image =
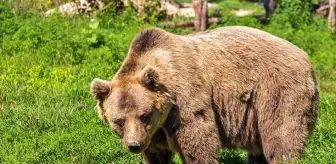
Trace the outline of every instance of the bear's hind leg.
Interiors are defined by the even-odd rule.
[[[307,141],[308,133],[305,126],[299,125],[295,125],[294,118],[287,117],[287,121],[285,124],[275,127],[275,123],[273,127],[271,126],[265,130],[261,130],[261,135],[260,133],[262,144],[262,150],[265,157],[267,161],[271,164],[291,162],[297,160],[301,155],[304,151],[305,146]]]
[[[267,141],[266,140],[263,144],[263,152],[268,163],[273,164],[290,162],[296,159],[302,152],[302,148],[295,147],[294,145],[291,145],[291,142],[285,139],[282,139],[278,137],[273,137]]]

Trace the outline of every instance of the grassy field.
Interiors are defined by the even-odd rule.
[[[0,4],[0,163],[143,163],[140,156],[126,152],[120,143],[118,137],[112,132],[108,126],[98,119],[94,101],[89,92],[89,84],[93,78],[98,77],[105,79],[111,79],[126,55],[131,40],[138,32],[147,27],[161,23],[156,22],[149,24],[138,18],[132,8],[127,8],[123,16],[115,16],[103,13],[95,17],[84,16],[78,17],[65,17],[58,15],[46,18],[33,13],[15,14],[8,5]],[[244,25],[259,28],[291,41],[308,52],[316,70],[320,91],[320,102],[319,119],[316,128],[303,157],[298,163],[336,163],[336,45],[335,37],[328,32],[325,20],[314,16],[296,18],[285,10],[274,15],[271,23],[267,25],[260,24],[258,20],[252,17],[247,17],[239,19],[229,14],[224,13],[219,24],[210,26],[210,28],[231,25]],[[221,157],[221,163],[234,163],[241,164],[245,163],[246,153],[241,150],[229,150],[223,149]],[[181,34],[190,33],[191,29],[181,28],[177,29],[166,29],[172,32]],[[174,162],[182,163],[177,155]]]

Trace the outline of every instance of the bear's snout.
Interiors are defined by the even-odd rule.
[[[141,144],[139,142],[135,141],[128,141],[127,146],[130,151],[134,153],[139,153],[141,150]]]

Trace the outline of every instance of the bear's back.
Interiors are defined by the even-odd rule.
[[[197,67],[204,72],[210,75],[215,75],[211,78],[218,78],[219,75],[223,75],[232,80],[242,80],[248,78],[244,80],[260,81],[259,80],[272,75],[278,75],[283,81],[287,78],[292,79],[297,78],[303,80],[310,79],[307,75],[311,76],[311,65],[308,59],[308,54],[293,44],[285,40],[260,30],[252,28],[239,26],[232,26],[230,27],[223,27],[207,32],[183,36],[179,37],[185,42],[181,49],[187,49],[184,54],[174,54],[181,60],[191,61],[190,64]],[[189,63],[183,62],[184,64]]]
[[[210,48],[223,50],[221,51],[225,52],[229,52],[233,55],[240,55],[240,54],[258,57],[261,58],[266,58],[270,57],[279,58],[279,60],[283,60],[283,58],[292,58],[298,60],[308,61],[308,57],[306,53],[295,45],[283,39],[258,29],[248,27],[240,26],[230,26],[218,28],[214,30],[196,34],[183,36],[185,38],[192,41],[195,44],[202,45],[205,50]]]

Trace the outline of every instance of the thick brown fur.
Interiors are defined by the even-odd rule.
[[[184,163],[219,163],[220,151],[221,147],[242,148],[249,152],[248,163],[268,163],[272,164],[295,160],[302,154],[307,143],[307,139],[312,133],[317,119],[319,95],[314,73],[306,53],[291,43],[262,31],[246,27],[234,26],[221,28],[211,31],[184,36],[175,35],[156,28],[147,30],[135,38],[129,50],[129,54],[111,82],[96,80],[92,82],[92,91],[98,102],[98,108],[101,118],[107,121],[111,126],[121,137],[123,144],[131,150],[130,141],[135,141],[141,145],[138,152],[142,152],[147,163],[170,163],[172,152],[178,152],[182,157]],[[110,84],[110,92],[106,95],[106,84]],[[103,89],[98,88],[105,85]]]

